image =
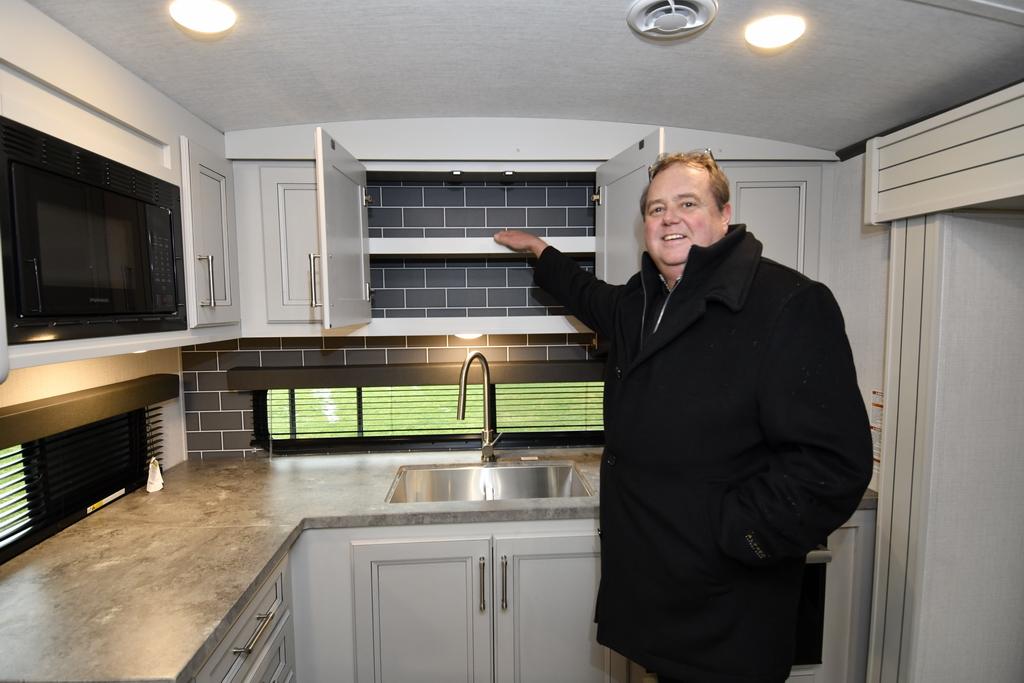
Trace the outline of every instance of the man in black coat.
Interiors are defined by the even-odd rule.
[[[698,683],[783,683],[792,665],[797,605],[805,556],[854,513],[871,476],[872,454],[869,424],[840,310],[828,288],[761,256],[762,245],[741,225],[730,225],[729,182],[709,154],[663,155],[651,169],[651,181],[641,200],[646,247],[640,271],[621,287],[603,283],[539,238],[520,231],[498,232],[496,242],[538,256],[535,280],[591,329],[610,341],[604,400],[605,448],[601,468],[602,575],[597,607],[598,641],[659,675],[659,680]]]

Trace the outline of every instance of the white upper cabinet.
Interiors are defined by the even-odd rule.
[[[644,250],[644,222],[639,210],[639,198],[648,181],[648,168],[664,150],[664,130],[658,130],[601,165],[596,171],[596,184],[599,196],[595,211],[596,249],[595,272],[598,278],[613,284],[624,284],[640,268],[640,257]]]
[[[182,215],[184,224],[187,316],[191,327],[233,324],[239,322],[237,255],[235,240],[235,204],[231,163],[181,136],[182,176]]]
[[[370,280],[367,217],[366,168],[320,128],[316,129],[316,174],[317,220],[320,250],[318,259],[320,291],[314,305],[322,305],[322,322],[325,329],[368,323],[371,317]]]
[[[722,162],[721,167],[729,178],[731,202],[733,208],[732,223],[745,223],[748,229],[763,245],[763,256],[795,269],[812,278],[819,278],[819,243],[821,231],[824,175],[831,177],[831,170],[821,163],[786,162],[750,164],[739,162]]]
[[[323,334],[323,329],[365,325],[370,320],[368,231],[364,166],[318,128],[316,140],[316,162],[235,162],[239,183],[240,251],[243,262],[254,264],[242,274],[246,293],[243,333],[247,336],[302,336]]]
[[[733,210],[732,223],[746,223],[747,227],[764,245],[764,256],[796,269],[813,278],[819,277],[819,242],[822,226],[823,190],[832,186],[824,181],[832,173],[829,162],[752,162],[720,161],[719,165],[729,178]],[[641,254],[645,251],[644,222],[639,209],[639,199],[649,180],[648,168],[662,152],[678,151],[679,145],[661,128],[598,167],[595,179],[600,197],[595,216],[597,242],[596,273],[599,278],[614,284],[623,284],[639,270]]]
[[[319,289],[316,264],[320,251],[317,229],[315,169],[307,162],[288,166],[260,166],[258,178],[262,211],[262,242],[264,250],[265,276],[265,287],[256,289],[265,291],[265,321],[269,323],[306,323],[319,324],[321,320],[321,308],[314,305]]]

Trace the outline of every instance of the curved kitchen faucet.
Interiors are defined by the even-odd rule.
[[[468,371],[473,359],[479,359],[483,374],[483,400],[484,410],[482,436],[482,462],[494,462],[496,458],[494,454],[494,445],[501,436],[491,429],[493,412],[492,397],[490,389],[490,378],[488,364],[484,355],[479,350],[469,353],[462,367],[460,378],[457,416],[458,420],[465,420],[465,409]]]

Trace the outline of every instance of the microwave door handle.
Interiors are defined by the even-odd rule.
[[[208,278],[210,297],[209,302],[200,302],[200,306],[207,306],[212,308],[216,307],[214,276],[214,259],[213,255],[197,255],[197,260],[206,260],[207,264]]]
[[[122,279],[124,287],[127,308],[130,310],[134,309],[135,298],[134,293],[133,270],[131,266],[126,265],[122,265]]]
[[[25,263],[31,263],[33,267],[35,284],[36,288],[38,305],[34,312],[41,313],[43,312],[41,280],[39,268],[38,259],[34,258],[30,259],[25,259]]]

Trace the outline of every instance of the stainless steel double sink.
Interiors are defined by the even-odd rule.
[[[574,462],[546,462],[500,461],[491,463],[442,465],[413,465],[400,467],[385,500],[390,503],[502,500],[515,499],[585,497],[591,496],[595,493]]]

